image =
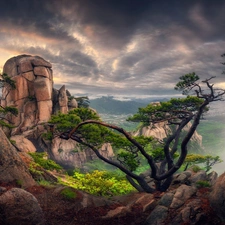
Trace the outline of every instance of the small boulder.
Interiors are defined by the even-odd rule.
[[[9,138],[17,143],[15,144],[19,151],[28,153],[29,152],[36,152],[36,149],[32,142],[26,138],[22,135],[14,135],[16,136],[11,136],[13,137]]]
[[[174,195],[174,197],[170,206],[170,208],[172,208],[176,209],[180,207],[184,204],[186,200],[190,198],[190,197],[196,193],[197,190],[198,189],[192,186],[188,186],[183,184],[184,185],[179,186],[176,191]]]
[[[192,182],[190,183],[195,183],[199,181],[206,180],[208,180],[207,173],[203,170],[202,170],[198,172],[192,176],[191,176],[189,180]]]
[[[8,191],[4,193],[0,196],[0,216],[0,224],[21,225],[28,225],[26,224],[35,225],[43,225],[45,224],[44,217],[42,210],[36,198],[30,193],[22,189],[18,188],[13,188]]]
[[[164,206],[160,205],[158,205],[151,213],[145,222],[144,225],[151,225],[155,224],[159,225],[163,225],[165,224],[164,221],[166,218],[168,214],[168,208]]]

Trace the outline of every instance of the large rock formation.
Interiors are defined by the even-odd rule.
[[[65,167],[77,167],[82,168],[83,165],[87,162],[92,160],[97,159],[97,157],[93,151],[87,148],[80,150],[76,142],[70,139],[71,140],[65,140],[57,137],[52,140],[51,154],[53,155],[53,159],[57,162]],[[101,155],[102,155],[107,158],[111,158],[115,155],[114,154],[113,150],[110,144],[106,143],[101,147],[99,151]]]
[[[17,117],[13,116],[8,119],[17,127],[12,130],[12,135],[21,133],[41,123],[48,121],[53,113],[60,111],[63,113],[68,113],[68,99],[66,91],[65,86],[64,86],[58,91],[53,88],[53,78],[52,65],[41,57],[35,56],[25,55],[21,55],[16,57],[10,58],[5,64],[3,69],[3,73],[5,73],[12,78],[12,80],[16,81],[16,90],[11,90],[9,86],[5,86],[3,89],[1,104],[4,106],[14,106],[18,108],[19,114]]]
[[[16,89],[14,90],[10,89],[10,87],[6,85],[3,89],[1,102],[2,106],[13,106],[17,108],[19,112],[18,116],[11,116],[7,118],[15,127],[12,130],[10,134],[12,140],[14,140],[19,151],[24,152],[47,151],[50,157],[62,165],[68,167],[82,167],[85,162],[96,158],[95,154],[89,150],[81,151],[77,150],[77,143],[72,140],[62,140],[58,138],[54,138],[51,143],[44,141],[41,135],[48,130],[48,127],[44,125],[48,122],[52,115],[58,112],[66,114],[70,110],[78,107],[77,101],[74,99],[64,85],[59,90],[53,89],[53,78],[52,65],[42,58],[38,56],[22,55],[10,59],[4,64],[3,72],[10,76],[12,80],[16,81]],[[113,151],[110,145],[105,144],[100,151],[105,156],[109,158],[113,156]]]
[[[16,150],[9,141],[8,139],[2,130],[1,128],[0,130],[0,135],[1,139],[0,144],[0,183],[17,183],[23,186],[23,187],[27,187],[32,186],[36,184],[29,172],[28,169],[24,163],[21,159]]]
[[[2,99],[3,104],[7,106],[14,106],[18,108],[19,114],[17,117],[14,116],[10,118],[11,122],[17,127],[13,130],[12,134],[20,133],[39,123],[46,122],[50,119],[52,112],[52,101],[53,79],[52,71],[51,69],[52,65],[43,59],[39,57],[35,56],[21,55],[10,59],[6,62],[3,69],[3,73],[5,73],[12,78],[12,80],[16,81],[16,90],[10,90],[8,85],[3,88]]]

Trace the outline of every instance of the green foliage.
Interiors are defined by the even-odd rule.
[[[98,115],[93,110],[86,108],[78,108],[71,110],[68,114],[64,114],[60,113],[52,116],[50,121],[48,122],[56,125],[56,129],[62,132],[69,130],[77,126],[80,122],[90,119],[98,120],[100,119]]]
[[[97,170],[90,173],[83,174],[79,172],[75,172],[73,178],[68,176],[66,180],[62,181],[61,179],[61,183],[68,185],[76,189],[85,191],[91,194],[99,196],[106,196],[121,195],[129,193],[134,190],[134,189],[127,180],[123,177],[116,176],[112,173],[105,171],[99,171]]]
[[[42,133],[42,137],[46,140],[50,140],[50,142],[53,138],[53,133],[49,131],[48,132]]]
[[[201,104],[203,103],[203,99],[193,96],[188,96],[185,98],[171,98],[169,101],[165,102],[161,102],[157,104],[150,104],[143,108],[139,108],[138,113],[137,113],[132,116],[128,118],[128,121],[137,122],[143,122],[145,126],[150,124],[148,123],[157,123],[157,122],[170,120],[174,122],[178,122],[182,119],[186,117],[191,112],[196,112]]]
[[[4,112],[5,114],[10,113],[14,115],[15,116],[19,115],[18,114],[18,109],[14,107],[8,106],[7,105],[4,109]]]
[[[12,125],[4,121],[5,120],[0,119],[0,126],[9,128],[13,128],[16,127]]]
[[[212,167],[212,166],[218,163],[221,163],[222,161],[219,156],[204,155],[196,154],[189,154],[186,156],[185,163],[189,165],[189,166],[195,164],[203,164],[203,167],[206,171],[207,173]]]
[[[60,193],[65,199],[70,200],[75,199],[77,196],[76,192],[74,192],[76,191],[70,188],[71,187],[67,187],[63,189]]]
[[[6,115],[9,114],[16,116],[18,115],[18,109],[14,107],[9,106],[3,107],[1,104],[0,107],[0,126],[2,127],[6,127],[10,129],[14,128],[14,126],[7,121],[9,120],[6,120]],[[7,74],[3,73],[5,74],[0,75],[0,87],[7,87],[5,86],[12,88],[10,89],[15,89],[16,87],[16,82],[10,78]],[[8,92],[10,90],[9,88]]]
[[[54,187],[54,186],[51,182],[44,180],[39,180],[38,183],[39,185],[49,188]]]
[[[59,171],[62,170],[62,167],[53,161],[54,160],[47,159],[47,153],[28,153],[31,155],[35,162],[36,163],[42,167],[47,170],[55,170]]]
[[[54,117],[51,122],[57,125],[58,131],[66,131],[59,136],[65,139],[71,138],[86,147],[94,151],[99,158],[108,163],[115,166],[128,175],[129,181],[139,190],[143,190],[150,193],[156,190],[161,191],[166,191],[170,185],[173,175],[182,165],[186,157],[188,150],[188,144],[195,131],[198,126],[203,115],[208,110],[207,105],[214,101],[222,100],[222,96],[225,92],[214,88],[209,82],[212,78],[202,81],[208,89],[208,93],[205,92],[197,82],[200,78],[194,73],[181,76],[179,81],[174,89],[183,91],[183,94],[187,94],[190,90],[195,91],[196,96],[188,96],[185,98],[173,98],[166,102],[150,104],[143,108],[139,108],[138,112],[128,119],[128,121],[143,123],[143,126],[153,125],[157,123],[164,123],[171,128],[170,132],[167,136],[161,143],[162,145],[155,146],[148,152],[149,143],[153,144],[152,140],[141,137],[132,137],[132,135],[119,127],[101,122],[99,117],[88,109],[83,108],[72,110],[69,115]],[[133,173],[136,172],[143,158],[148,163],[152,170],[151,177],[156,181],[155,189],[149,186],[143,178]],[[77,187],[83,189],[85,182],[92,182],[90,186],[94,187],[98,179],[103,183],[102,187],[109,189],[111,183],[104,181],[103,175],[97,174],[98,177],[93,182],[91,178],[95,177],[95,170],[91,177],[87,174],[83,175],[79,173],[75,173],[75,178],[82,181],[82,187]],[[103,143],[110,143],[115,151],[116,155],[114,159],[109,159],[103,156],[99,150]],[[213,163],[218,162],[218,158],[206,158],[206,171],[210,169]],[[100,189],[98,185],[88,192],[94,191],[100,195],[105,195],[105,189]],[[190,121],[192,124],[188,129],[186,135],[182,137],[182,131]],[[179,152],[179,160],[174,160],[177,152]],[[160,167],[155,163],[162,162]]]
[[[194,164],[191,168],[193,171],[194,172],[196,173],[202,170],[199,166],[195,165]]]
[[[1,87],[5,85],[6,84],[10,85],[11,88],[14,89],[16,88],[16,82],[10,78],[7,74],[6,75],[5,73],[1,75],[0,84]]]
[[[117,156],[118,160],[124,164],[130,171],[135,171],[139,165],[139,162],[136,156],[137,155],[135,155],[131,152],[126,151],[124,150],[120,150],[117,154]]]
[[[40,165],[38,163],[32,162],[29,164],[29,170],[32,175],[39,175],[43,174],[43,171],[40,170]]]
[[[175,89],[176,90],[184,92],[182,93],[184,94],[188,94],[188,92],[192,89],[194,84],[195,84],[195,82],[199,80],[199,76],[197,75],[193,72],[194,73],[190,73],[180,77],[180,81],[176,84]]]
[[[21,180],[16,180],[16,184],[20,187],[24,186],[23,185],[23,181]]]
[[[16,143],[16,141],[11,139],[9,139],[10,143],[13,145],[17,144]]]
[[[204,180],[200,180],[196,182],[196,185],[198,188],[209,187],[212,185],[209,183],[209,181]]]

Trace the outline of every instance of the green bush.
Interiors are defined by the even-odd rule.
[[[39,180],[38,183],[39,185],[50,188],[55,186],[50,182],[45,180]]]
[[[34,162],[31,162],[29,166],[29,170],[32,175],[39,175],[44,174],[42,173],[44,172],[39,170],[40,165]]]
[[[50,142],[53,138],[53,134],[50,132],[45,132],[47,133],[43,133],[42,136],[45,140],[50,140]]]
[[[123,177],[115,177],[113,174],[106,171],[100,171],[96,170],[90,173],[83,174],[79,172],[75,172],[73,177],[68,176],[65,182],[61,180],[61,184],[67,185],[79,190],[85,191],[91,194],[99,196],[108,196],[121,195],[129,193],[135,190],[133,186]]]
[[[74,191],[76,190],[72,190],[72,189],[68,187],[64,189],[59,193],[64,197],[64,198],[70,200],[71,199],[75,199],[77,196],[76,192]]]
[[[31,155],[35,162],[36,163],[38,164],[45,169],[48,170],[52,171],[53,170],[59,171],[62,170],[62,167],[56,163],[54,161],[47,158],[47,153],[28,153]]]
[[[200,171],[201,170],[202,170],[199,166],[195,165],[194,164],[191,168],[193,171],[194,172],[196,173]]]
[[[210,187],[211,186],[209,182],[205,180],[200,180],[196,182],[196,186],[199,188],[204,187]]]

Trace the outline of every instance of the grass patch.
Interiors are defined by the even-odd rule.
[[[209,181],[204,180],[200,180],[196,182],[196,185],[198,188],[209,187],[211,186],[209,182]]]
[[[76,192],[70,188],[69,187],[64,189],[59,193],[64,197],[64,198],[68,200],[75,199],[77,196]]]
[[[54,187],[54,185],[50,182],[45,180],[42,180],[38,181],[38,183],[41,187],[42,186],[49,188]]]
[[[190,169],[194,170],[192,171],[196,173],[202,170],[199,166],[195,165],[193,165]]]
[[[74,172],[74,173],[73,177],[68,175],[63,179],[58,178],[59,182],[59,183],[72,187],[76,189],[81,190],[94,195],[99,196],[109,196],[122,195],[127,194],[135,190],[134,188],[125,178],[106,171],[99,171],[97,170],[92,172],[84,174],[79,172]]]
[[[47,170],[54,171],[52,170],[61,171],[63,168],[54,161],[50,159],[46,158],[48,157],[47,153],[43,152],[45,153],[39,153],[35,152],[37,153],[29,153],[30,156],[34,159],[35,163],[39,164],[42,167]]]

